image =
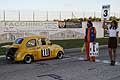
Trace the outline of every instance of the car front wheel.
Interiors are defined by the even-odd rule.
[[[32,56],[28,55],[26,57],[25,55],[24,61],[26,64],[30,64],[33,60]]]
[[[63,52],[59,51],[61,52],[58,52],[57,57],[58,59],[62,59],[63,57]]]

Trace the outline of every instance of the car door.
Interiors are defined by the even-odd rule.
[[[38,40],[38,42],[39,48],[38,46],[39,50],[38,48],[38,54],[40,59],[47,59],[51,58],[52,54],[52,52],[49,45],[47,43],[46,38],[42,38]]]
[[[30,54],[35,58],[36,58],[37,54],[37,44],[36,39],[30,39],[26,44],[27,50],[26,48],[26,53],[28,53],[24,55]],[[35,60],[36,60],[37,59],[35,59]]]

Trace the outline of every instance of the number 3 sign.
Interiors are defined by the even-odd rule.
[[[103,19],[108,20],[110,16],[110,5],[103,5],[102,8],[102,19],[105,20]]]

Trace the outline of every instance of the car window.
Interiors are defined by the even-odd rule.
[[[37,40],[33,39],[28,41],[26,46],[29,47],[35,47],[36,45],[36,41]]]
[[[23,38],[19,38],[15,40],[15,44],[21,44],[23,40]]]
[[[48,46],[51,42],[49,39],[46,39],[46,43]]]
[[[38,40],[38,44],[41,45],[46,45],[46,38],[41,38]]]
[[[41,39],[38,39],[38,45],[42,45]]]
[[[41,38],[41,41],[42,45],[46,45],[46,39],[45,38]]]

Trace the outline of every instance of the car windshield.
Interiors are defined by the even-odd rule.
[[[23,38],[19,38],[15,40],[15,44],[21,44],[23,40]]]

